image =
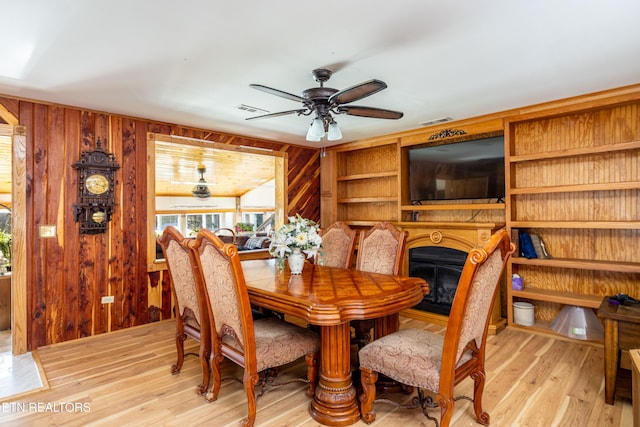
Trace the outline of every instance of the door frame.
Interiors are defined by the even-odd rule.
[[[12,351],[13,355],[25,354],[28,348],[27,339],[27,268],[26,257],[27,235],[26,220],[27,214],[26,145],[26,127],[12,124],[0,124],[0,135],[12,137],[12,197],[11,208],[12,252],[11,309]]]

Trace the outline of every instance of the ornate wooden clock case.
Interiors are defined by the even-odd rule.
[[[74,204],[74,218],[76,222],[80,222],[80,234],[95,234],[104,233],[111,218],[115,201],[114,186],[115,182],[114,172],[121,167],[116,163],[114,155],[104,151],[99,137],[96,143],[96,149],[92,151],[83,151],[80,160],[73,164],[73,168],[79,170],[78,189],[78,203]]]

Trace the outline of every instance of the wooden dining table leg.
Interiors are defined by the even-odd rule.
[[[356,391],[352,381],[350,366],[350,327],[348,322],[338,325],[321,327],[321,350],[320,377],[311,406],[310,411],[312,418],[322,424],[332,426],[344,426],[356,423],[361,418],[356,398]]]
[[[398,331],[399,327],[399,314],[395,313],[387,316],[375,319],[374,324],[374,339],[378,339],[391,333]]]

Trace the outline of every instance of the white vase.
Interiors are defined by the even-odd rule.
[[[297,275],[301,274],[303,269],[305,258],[303,254],[300,249],[296,248],[293,253],[289,254],[287,260],[288,260],[289,268],[292,274],[297,274]]]

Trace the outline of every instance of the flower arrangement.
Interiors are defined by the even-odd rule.
[[[318,232],[319,228],[316,222],[303,218],[298,214],[294,217],[288,217],[289,222],[276,231],[273,236],[269,249],[270,254],[279,258],[283,258],[298,249],[306,254],[308,259],[313,257],[321,246],[322,239]]]

